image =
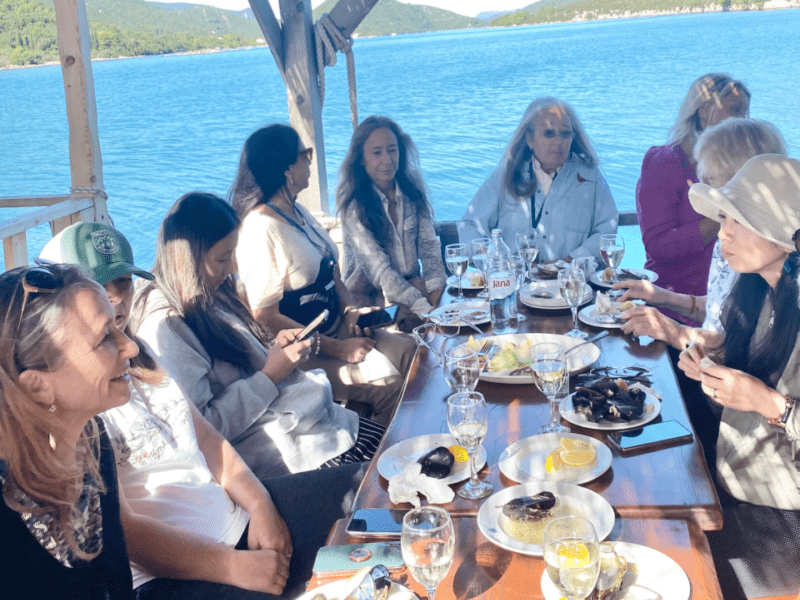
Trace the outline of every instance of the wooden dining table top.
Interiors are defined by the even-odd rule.
[[[612,465],[601,477],[583,485],[604,497],[620,517],[638,519],[681,519],[693,521],[705,530],[721,529],[722,523],[721,508],[697,437],[690,443],[624,457],[607,442],[607,432],[581,428],[563,421],[575,432],[596,438],[611,447]],[[413,361],[399,405],[357,494],[353,508],[411,508],[410,504],[393,504],[389,498],[387,481],[377,471],[378,458],[384,451],[397,443],[417,436],[448,432],[446,417],[446,399],[451,393],[436,355],[425,347],[420,347]],[[531,381],[521,385],[479,382],[476,389],[483,394],[489,407],[489,426],[483,445],[487,452],[487,463],[480,473],[481,478],[493,484],[495,492],[517,483],[505,477],[498,468],[498,458],[510,444],[537,434],[539,427],[549,419],[549,403]],[[601,355],[593,366],[642,367],[652,372],[652,388],[661,395],[661,413],[657,420],[674,420],[691,430],[692,426],[664,343],[647,338],[637,341],[612,328],[608,336],[596,342]],[[520,323],[519,332],[563,334],[571,328],[570,311],[547,311],[525,308],[526,321]],[[431,345],[441,354],[446,347],[466,342],[470,334],[480,337],[476,332],[463,328],[458,336],[453,329],[445,329],[446,335],[437,335]],[[455,516],[476,516],[483,500],[466,500],[456,495],[453,501],[442,506]],[[581,325],[590,334],[600,332],[597,328]],[[491,325],[484,325],[484,335],[491,335]],[[445,294],[442,304],[452,299]]]

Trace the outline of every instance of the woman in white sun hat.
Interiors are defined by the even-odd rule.
[[[679,365],[688,376],[701,382],[704,392],[724,407],[717,446],[717,481],[724,514],[724,530],[708,534],[725,599],[796,594],[800,586],[800,443],[800,346],[800,256],[794,243],[800,233],[800,160],[769,154],[751,158],[725,187],[716,189],[704,184],[694,184],[688,195],[695,211],[721,223],[719,237],[723,256],[740,275],[722,311],[724,334],[704,347],[694,344],[681,354]]]

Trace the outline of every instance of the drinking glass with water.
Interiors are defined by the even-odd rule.
[[[435,600],[436,588],[446,576],[452,566],[455,550],[455,536],[451,518],[447,511],[438,506],[426,506],[411,510],[404,516],[401,535],[401,550],[404,561],[413,577],[427,589],[428,600]]]
[[[601,238],[600,253],[605,263],[612,271],[612,284],[618,282],[617,270],[623,259],[625,252],[625,247],[624,240],[620,234],[603,234]],[[613,297],[619,297],[625,292],[622,290],[610,290],[609,295]]]
[[[569,600],[581,600],[588,597],[594,590],[600,571],[600,548],[596,532],[591,522],[584,518],[576,516],[567,516],[552,520],[545,530],[543,539],[544,555],[547,573],[560,594]]]
[[[476,350],[470,346],[464,345],[460,345],[448,349],[445,353],[444,364],[445,379],[453,392],[469,392],[474,390],[478,382],[480,371],[480,361]]]
[[[474,238],[470,243],[470,255],[474,266],[481,271],[483,279],[484,288],[477,296],[484,298],[488,297],[488,292],[486,266],[488,259],[488,253],[490,242],[489,238]]]
[[[469,499],[478,499],[489,495],[494,490],[492,485],[479,479],[476,472],[475,457],[482,441],[486,434],[488,425],[488,409],[483,395],[478,392],[455,393],[447,399],[447,422],[451,433],[456,439],[468,452],[470,467],[470,480],[456,492],[459,496]]]
[[[560,423],[560,400],[558,396],[568,378],[565,353],[561,345],[557,343],[548,342],[534,345],[531,350],[531,370],[534,381],[539,390],[547,397],[550,405],[550,422],[539,429],[539,433],[554,433],[570,432],[569,428]]]
[[[463,289],[462,278],[467,268],[469,260],[469,254],[467,245],[458,243],[446,245],[445,250],[446,264],[451,273],[458,279],[458,297],[452,302],[462,302],[466,300],[463,294]]]
[[[572,311],[573,328],[565,335],[582,339],[588,337],[587,333],[580,330],[578,326],[577,312],[583,298],[586,281],[584,271],[574,266],[570,268],[559,271],[558,276],[559,290],[562,297]]]
[[[533,278],[533,270],[538,256],[537,235],[536,230],[529,230],[527,233],[516,233],[516,242],[519,253],[527,264],[527,277],[529,280]]]

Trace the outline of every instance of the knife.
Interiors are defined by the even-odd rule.
[[[570,348],[565,351],[565,355],[570,353],[574,350],[588,344],[598,340],[608,335],[610,331],[604,330],[590,337],[578,344]]]

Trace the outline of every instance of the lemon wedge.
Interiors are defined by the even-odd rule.
[[[581,543],[572,543],[572,544],[560,546],[557,551],[558,556],[562,559],[560,566],[570,568],[579,568],[587,566],[592,562],[591,554],[585,544]]]
[[[471,334],[466,344],[468,346],[476,350],[476,351],[480,349],[480,347],[478,343],[475,339]]]
[[[564,463],[560,455],[561,449],[556,449],[549,454],[546,459],[545,466],[546,471],[549,473],[556,471],[562,467]]]
[[[573,467],[582,467],[590,464],[596,459],[596,454],[593,448],[589,450],[561,450],[559,454],[565,465]]]
[[[589,450],[592,448],[591,444],[582,440],[566,437],[561,437],[560,442],[561,448],[568,451],[584,451]]]
[[[453,445],[455,446],[448,447],[448,449],[454,457],[455,461],[460,463],[465,462],[469,460],[469,456],[467,451],[464,447],[457,445]]]

